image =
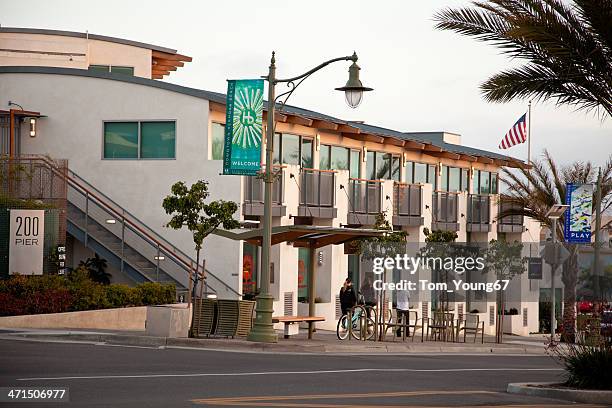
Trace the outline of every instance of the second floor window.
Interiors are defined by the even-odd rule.
[[[425,184],[428,183],[432,184],[435,192],[437,187],[436,172],[436,166],[429,164],[414,162],[406,162],[405,171],[405,182],[410,184],[415,183]]]
[[[461,191],[468,191],[468,173],[467,169],[460,168],[456,167],[452,167],[443,165],[441,168],[441,190],[444,191],[456,192]]]
[[[372,151],[368,151],[367,155],[366,170],[366,177],[372,180],[387,179],[399,181],[401,168],[399,155],[393,155],[389,153],[385,153]]]
[[[319,158],[319,169],[326,170],[349,170],[349,177],[358,178],[360,173],[360,151],[338,146],[334,146],[322,144],[320,148]]]
[[[104,122],[103,159],[174,159],[176,156],[176,121],[151,121],[131,122],[126,121],[124,122]]]
[[[473,181],[473,194],[498,194],[498,177],[497,173],[490,172],[481,170],[474,170]]]
[[[273,163],[278,164],[290,164],[299,165],[306,168],[312,168],[312,148],[313,146],[312,139],[297,135],[285,133],[281,134],[277,132],[274,137],[274,156]]]

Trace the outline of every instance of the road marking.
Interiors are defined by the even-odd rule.
[[[365,408],[381,407],[381,405],[366,405],[322,403],[312,403],[311,400],[324,399],[338,399],[343,401],[347,399],[364,398],[392,398],[437,395],[492,395],[503,394],[498,392],[479,390],[424,390],[420,391],[392,392],[337,394],[301,395],[279,396],[228,397],[197,399],[190,401],[196,404],[204,405],[227,406],[255,406],[278,407],[293,407],[302,408],[306,407],[317,408],[352,408],[354,407]],[[495,405],[494,407],[501,408],[505,407],[528,408],[559,408],[558,404],[531,404],[527,405]],[[595,405],[578,405],[572,404],[572,407],[593,408],[599,406]],[[409,406],[405,404],[399,405],[383,405],[385,408],[390,407],[402,407]],[[288,401],[304,400],[308,402],[303,403],[287,402]],[[480,408],[493,407],[492,405],[479,405]],[[465,405],[457,408],[463,408],[472,407],[472,405]],[[442,408],[442,406],[428,406],[428,408]],[[415,408],[424,406],[409,405]]]
[[[466,372],[489,371],[562,371],[562,368],[517,368],[460,368],[438,369],[420,369],[398,368],[373,368],[351,369],[324,370],[302,371],[277,371],[226,373],[201,373],[179,374],[153,374],[131,375],[110,375],[88,376],[39,377],[23,378],[18,378],[17,381],[60,380],[76,380],[99,379],[119,379],[142,378],[160,378],[183,377],[213,377],[252,376],[275,375],[297,375],[351,373],[376,372]]]

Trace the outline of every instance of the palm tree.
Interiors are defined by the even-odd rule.
[[[561,168],[557,165],[546,149],[543,155],[544,161],[533,161],[531,170],[527,168],[521,168],[518,172],[503,168],[503,181],[508,187],[508,192],[500,195],[500,199],[512,204],[498,214],[498,219],[508,216],[519,215],[532,218],[551,229],[551,221],[546,215],[550,207],[565,201],[567,183],[587,184],[595,182],[597,175],[591,162],[577,162]],[[564,293],[564,313],[563,318],[566,336],[568,340],[573,341],[575,321],[576,285],[578,277],[578,245],[565,243],[565,247],[571,254],[562,266],[562,280],[565,288]],[[608,161],[602,168],[602,214],[612,206],[612,154]],[[557,235],[560,241],[564,241],[564,216],[557,225]],[[593,198],[595,206],[597,197],[595,193]]]
[[[492,76],[480,86],[486,100],[492,102],[507,102],[516,98],[532,97],[537,100],[555,98],[558,104],[572,104],[587,110],[595,109],[598,113],[602,110],[612,117],[612,11],[612,0],[574,0],[570,2],[559,0],[484,0],[473,2],[474,8],[446,9],[435,14],[436,28],[455,32],[494,44],[510,57],[527,60],[526,64],[516,68],[508,69]]]

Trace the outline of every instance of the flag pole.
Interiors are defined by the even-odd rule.
[[[530,99],[528,106],[528,136],[527,134],[528,144],[527,161],[528,165],[531,165],[531,101]]]

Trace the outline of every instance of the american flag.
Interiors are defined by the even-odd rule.
[[[501,141],[499,145],[499,149],[507,149],[518,144],[526,142],[527,138],[526,129],[526,113],[519,118],[519,119],[506,134]]]

